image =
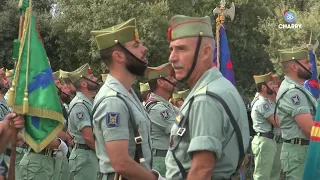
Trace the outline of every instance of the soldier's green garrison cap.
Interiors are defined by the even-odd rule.
[[[178,39],[189,37],[198,37],[199,35],[205,37],[214,37],[212,29],[211,20],[209,16],[201,17],[192,17],[181,15],[176,15],[171,18],[171,19],[169,23],[168,34],[168,40],[172,41]]]
[[[77,69],[73,71],[68,73],[68,77],[72,83],[74,83],[80,79],[80,78],[84,77],[88,78],[87,77],[90,75],[91,71],[90,67],[88,63],[87,63],[83,65]]]
[[[266,83],[270,81],[274,81],[273,80],[272,72],[270,72],[270,73],[262,75],[254,75],[253,77],[255,81],[256,84],[264,82]]]
[[[167,64],[163,64],[157,67],[149,67],[147,68],[145,73],[145,77],[148,81],[150,80],[157,79],[163,77],[173,76],[173,69],[171,63],[165,63]]]
[[[117,25],[104,29],[91,31],[91,33],[94,37],[99,50],[106,49],[111,47],[117,44],[118,42],[122,44],[133,40],[138,41],[139,41],[138,30],[137,32],[136,25],[136,18],[132,18],[127,21]]]
[[[279,50],[280,54],[280,58],[281,62],[284,62],[294,60],[308,59],[308,49],[304,47],[299,47],[301,48],[295,48],[283,49]]]
[[[140,88],[140,92],[145,92],[150,90],[149,84],[148,83],[144,83],[140,82],[139,84]]]

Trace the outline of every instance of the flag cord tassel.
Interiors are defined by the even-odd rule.
[[[29,28],[28,35],[28,47],[27,45],[28,49],[27,55],[26,70],[26,81],[24,93],[23,106],[23,114],[27,114],[28,112],[29,107],[28,98],[28,87],[29,71],[30,54],[31,37],[31,22],[28,27]],[[30,12],[30,6],[27,10],[27,11],[29,10]],[[30,3],[31,5],[31,2]]]
[[[219,34],[221,25],[220,18],[221,18],[219,14],[216,20],[216,38],[217,54],[217,67],[219,71],[220,69],[220,38]]]

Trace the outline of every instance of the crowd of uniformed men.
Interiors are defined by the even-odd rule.
[[[210,17],[192,17],[177,15],[171,18],[168,33],[170,44],[170,52],[169,63],[154,67],[148,67],[147,49],[139,40],[135,18],[109,28],[90,32],[94,37],[103,62],[108,66],[109,74],[101,74],[103,82],[99,84],[90,67],[86,64],[71,72],[60,70],[53,73],[65,120],[63,131],[39,153],[35,152],[24,142],[23,131],[18,133],[16,164],[16,179],[55,180],[66,179],[84,180],[95,179],[111,180],[130,179],[145,180],[162,179],[213,179],[218,180],[239,178],[239,171],[242,171],[247,159],[245,154],[249,146],[249,132],[247,112],[244,102],[234,85],[227,80],[212,63],[213,55],[213,35]],[[271,73],[254,77],[257,93],[252,103],[252,111],[253,127],[256,133],[252,141],[252,150],[255,156],[254,179],[268,180],[279,179],[282,170],[289,180],[301,180],[313,118],[315,114],[316,101],[308,91],[301,84],[310,77],[310,65],[307,50],[291,48],[280,51],[280,57],[285,77],[280,86],[280,79]],[[5,98],[13,71],[2,69],[0,89],[0,125],[1,179],[5,179],[8,165],[8,157],[11,153],[9,139],[12,132],[10,126],[22,129],[24,121],[21,115],[11,114]],[[145,76],[145,81],[140,83],[140,99],[131,88],[137,76]],[[179,91],[176,86],[178,82],[187,82],[191,90]],[[6,143],[6,147],[1,146]]]

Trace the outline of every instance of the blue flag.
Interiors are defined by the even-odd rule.
[[[223,76],[227,79],[234,85],[235,85],[235,81],[232,63],[231,60],[230,53],[229,51],[227,38],[224,26],[224,23],[219,23],[217,26],[218,29],[219,27],[219,42],[215,41],[214,56],[213,62],[216,67],[218,63],[219,61],[220,65],[219,69]],[[217,52],[219,52],[219,55],[218,62],[217,61]]]
[[[312,50],[309,50],[308,52],[310,60],[310,62],[312,65],[311,69],[312,75],[311,79],[305,81],[304,86],[309,92],[311,92],[315,99],[318,99],[319,97],[319,93],[318,76],[316,62],[315,54],[314,54]]]

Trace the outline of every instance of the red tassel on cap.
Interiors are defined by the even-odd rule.
[[[88,69],[88,74],[91,75],[92,73],[92,71],[90,67]]]
[[[172,38],[172,29],[170,28],[168,28],[167,36],[168,40],[170,40],[171,42]]]

